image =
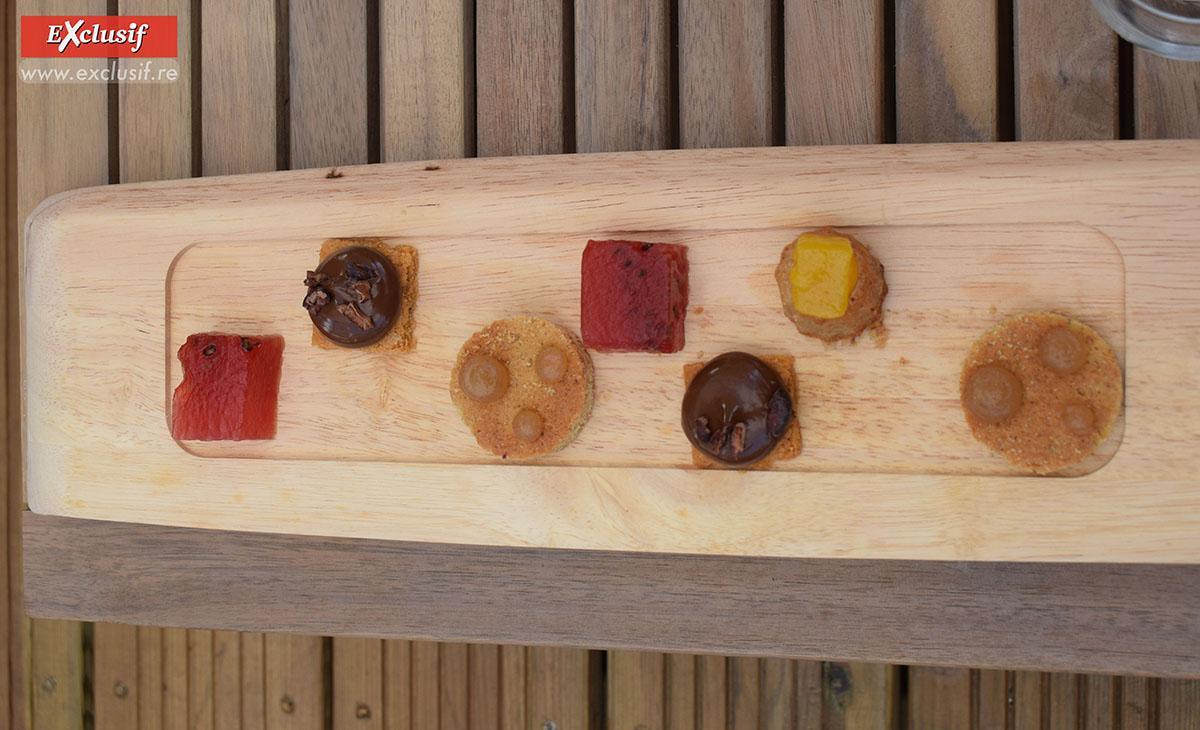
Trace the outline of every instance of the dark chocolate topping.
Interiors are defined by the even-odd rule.
[[[757,357],[743,352],[729,352],[714,358],[698,372],[687,389],[682,403],[682,427],[690,442],[702,453],[720,463],[731,466],[749,466],[767,456],[780,441],[792,419],[792,400],[781,378],[772,367]]]
[[[402,300],[402,285],[392,262],[378,250],[365,246],[350,246],[334,252],[321,263],[316,272],[311,272],[304,282],[310,289],[303,302],[314,324],[326,338],[338,345],[351,348],[371,345],[384,337],[398,319]]]

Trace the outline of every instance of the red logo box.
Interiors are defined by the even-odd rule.
[[[177,57],[178,49],[177,16],[21,16],[21,56],[27,58],[94,58]]]

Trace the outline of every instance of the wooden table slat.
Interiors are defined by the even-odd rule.
[[[846,0],[836,3],[799,0],[784,4],[784,39],[783,46],[786,110],[786,144],[793,145],[883,143],[886,131],[885,26],[888,21],[884,0]]]
[[[1135,93],[1134,100],[1134,121],[1137,138],[1162,138],[1167,139],[1200,138],[1200,64],[1166,59],[1135,48],[1133,57]]]
[[[1016,137],[1023,140],[1115,139],[1118,135],[1117,90],[1117,36],[1105,23],[1087,0],[1058,0],[1052,3],[1033,0],[1015,0],[1017,62],[1016,67]]]
[[[897,142],[995,141],[998,137],[998,4],[993,0],[896,0],[896,76]]]
[[[767,0],[731,0],[715,3],[704,0],[679,0],[679,29],[680,145],[685,148],[762,146],[774,143],[776,104],[774,89],[775,16],[772,3]]]

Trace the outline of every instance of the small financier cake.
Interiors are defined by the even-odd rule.
[[[1111,432],[1123,400],[1122,373],[1111,348],[1091,327],[1055,313],[1031,313],[1013,316],[997,324],[974,343],[964,363],[960,381],[960,394],[966,419],[974,437],[1015,464],[1043,475],[1072,465],[1092,454]]]
[[[722,467],[740,469],[768,469],[776,460],[792,458],[800,454],[802,445],[800,428],[795,412],[795,390],[794,360],[790,355],[758,357],[744,352],[728,352],[705,363],[699,362],[685,365],[683,370],[686,388],[681,410],[681,425],[692,446],[693,464],[700,468]]]
[[[451,372],[450,385],[451,398],[463,420],[471,430],[480,446],[503,458],[526,459],[550,453],[563,448],[574,439],[590,415],[593,402],[593,368],[587,353],[569,331],[545,320],[531,317],[519,317],[494,322],[470,337],[463,345]]]
[[[368,352],[406,352],[414,348],[415,307],[418,294],[418,256],[415,248],[404,245],[390,245],[377,238],[333,239],[325,241],[320,250],[320,262],[315,271],[308,271],[304,283],[308,288],[303,304],[314,324],[312,344],[323,349],[358,348]]]
[[[775,273],[785,314],[802,334],[830,342],[855,339],[865,330],[881,321],[883,301],[888,291],[882,265],[872,256],[868,248],[852,236],[827,227],[802,234],[784,249]]]

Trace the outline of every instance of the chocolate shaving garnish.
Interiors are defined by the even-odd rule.
[[[376,272],[370,267],[361,265],[353,261],[347,260],[345,266],[346,272],[350,279],[356,281],[368,281],[377,277]]]
[[[336,309],[358,327],[365,331],[371,329],[374,325],[372,319],[365,315],[354,303],[338,304]]]
[[[642,252],[643,251],[647,251],[651,248],[652,248],[654,244],[652,243],[643,243],[641,247]]]
[[[730,437],[730,446],[734,457],[739,456],[745,449],[746,426],[744,422],[739,422],[735,424]]]
[[[255,347],[261,345],[261,342],[253,341],[246,337],[241,337],[240,342],[241,342],[241,346],[244,351],[249,352]]]
[[[211,356],[215,354],[216,348],[215,344],[210,344],[204,348],[203,353],[204,356]]]
[[[707,442],[711,437],[711,431],[708,426],[708,420],[706,416],[701,416],[695,420],[693,427],[693,433],[698,441]]]
[[[368,281],[355,281],[349,288],[358,296],[358,302],[361,303],[368,301],[371,297],[371,283]]]
[[[766,421],[766,429],[769,436],[774,439],[782,434],[790,422],[792,407],[790,398],[784,390],[777,390],[772,396],[768,403],[768,409]]]
[[[329,294],[321,288],[314,287],[310,289],[303,301],[304,308],[312,314],[318,313],[330,300]]]
[[[304,281],[304,285],[311,288],[323,285],[329,281],[329,277],[327,274],[320,272],[308,271]]]
[[[715,453],[719,453],[727,443],[733,426],[727,423],[713,433],[708,442],[710,449]]]

